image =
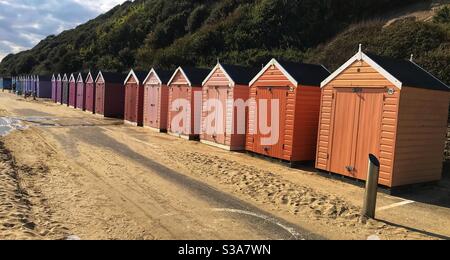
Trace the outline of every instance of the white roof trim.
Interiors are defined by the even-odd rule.
[[[360,51],[356,54],[337,70],[333,73],[320,84],[322,88],[326,86],[327,85],[355,62],[358,61],[364,61],[367,63],[378,72],[397,87],[400,89],[402,88],[402,82],[396,78],[379,65],[374,61],[371,59],[360,49]]]
[[[181,66],[180,68],[179,66],[170,79],[167,85],[171,85],[171,84],[178,72],[181,72],[187,81],[190,87],[191,85],[192,87],[192,83],[191,82],[183,70]]]
[[[82,73],[80,73],[82,72],[78,73],[77,79],[77,83],[85,83],[83,81],[84,79],[82,77]]]
[[[152,68],[146,77],[142,84],[144,84],[142,85],[146,84],[150,77],[153,72],[161,85],[163,84],[163,83],[158,74],[157,74],[155,69],[153,68]]]
[[[217,69],[221,69],[229,81],[231,83],[229,84],[231,87],[235,86],[235,81],[230,77],[228,73],[220,63],[220,61],[212,70],[210,73],[202,83],[202,85],[205,85],[210,78],[214,75],[217,70]]]
[[[57,79],[57,81],[61,81],[61,74],[58,74]]]
[[[133,69],[131,69],[129,73],[124,82],[124,85],[126,85],[126,84],[130,78],[132,76],[133,76],[138,84],[138,85],[140,84],[139,79],[135,73]]]
[[[76,82],[75,79],[75,77],[73,73],[72,73],[70,77],[69,82],[73,82],[71,81]]]
[[[98,77],[96,77],[94,82],[97,83],[98,79],[99,81],[100,75],[103,79],[104,81],[104,79],[103,75],[101,71],[99,71],[98,75],[96,76]]]
[[[67,74],[64,74],[62,81],[63,79],[63,81],[67,81],[68,79]]]
[[[89,71],[86,77],[85,81],[86,83],[88,79],[91,78],[93,81],[94,83],[94,78],[91,71]]]
[[[275,65],[288,79],[293,85],[298,86],[298,82],[288,73],[276,59],[272,59],[257,75],[249,84],[249,86],[251,86],[256,83],[256,82],[271,66]]]
[[[330,72],[323,64],[319,65],[322,66],[325,70],[331,74],[331,70]]]
[[[412,58],[410,62],[412,63],[419,68],[425,72],[438,81],[444,85],[448,88],[450,89],[450,86],[449,86],[443,82],[435,76],[429,72],[413,61],[413,60]]]
[[[52,76],[52,80],[51,78],[52,81],[56,81],[56,78],[54,73]]]

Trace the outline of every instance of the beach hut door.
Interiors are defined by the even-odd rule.
[[[356,89],[344,88],[336,90],[335,96],[334,115],[333,138],[330,160],[330,171],[359,179],[365,180],[367,175],[368,155],[373,154],[379,157],[380,145],[380,137],[382,116],[384,89]]]

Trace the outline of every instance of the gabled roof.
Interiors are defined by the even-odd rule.
[[[105,82],[114,83],[123,83],[124,80],[127,75],[125,75],[121,73],[108,72],[100,71],[98,74],[97,79],[96,77],[95,82],[97,82],[101,76],[103,78]]]
[[[89,71],[84,79],[85,83],[90,76],[94,82],[95,79],[98,75],[98,73],[94,71],[95,72]],[[95,78],[94,76],[95,74]]]
[[[138,84],[143,84],[144,81],[147,75],[147,73],[142,71],[135,71],[132,69],[131,69],[128,75],[125,79],[123,83],[126,84],[131,77],[135,77],[134,78]]]
[[[68,79],[67,74],[64,74],[62,81],[63,79],[63,81],[67,81]]]
[[[52,81],[56,81],[56,77],[55,74],[53,74],[51,79]]]
[[[398,60],[390,58],[378,56],[370,53],[365,54],[382,67],[400,81],[404,86],[411,87],[423,88],[435,90],[443,90],[447,91],[450,90],[449,86],[444,83],[418,65],[412,61],[404,60]]]
[[[202,85],[203,81],[208,75],[211,71],[207,69],[198,68],[186,67],[179,67],[174,73],[170,79],[168,83],[168,85],[170,85],[174,79],[178,72],[181,72],[186,79],[190,87],[191,86],[198,85]]]
[[[76,74],[72,73],[69,79],[69,82],[75,82],[75,75]]]
[[[153,72],[156,76],[160,84],[167,84],[171,78],[172,74],[170,71],[163,70],[159,69],[152,68],[152,69],[148,74],[144,80],[143,83],[144,85],[150,77]]]
[[[449,91],[450,89],[448,86],[431,74],[412,61],[400,60],[395,59],[362,52],[361,45],[359,51],[356,55],[355,55],[331,75],[321,83],[322,88],[327,85],[349,67],[356,61],[364,61],[372,67],[394,85],[400,89],[405,86],[408,87],[413,87],[436,90]]]
[[[258,71],[256,69],[239,66],[234,65],[222,64],[219,62],[210,73],[202,83],[202,85],[205,85],[209,79],[213,76],[217,69],[221,69],[224,73],[230,82],[230,86],[233,86],[237,84],[248,85],[252,78],[256,75]]]
[[[58,74],[57,79],[57,81],[61,81],[62,79],[61,74]]]
[[[300,85],[315,86],[320,86],[320,84],[324,79],[330,75],[330,73],[323,65],[319,65],[302,63],[297,63],[281,61],[277,61],[276,59],[272,59],[259,73],[256,77],[255,76],[249,85],[253,85],[271,66],[276,66],[288,79],[292,84],[296,86]]]
[[[77,82],[79,83],[81,83],[79,82],[84,83],[85,80],[88,74],[88,73],[79,72],[77,76]]]

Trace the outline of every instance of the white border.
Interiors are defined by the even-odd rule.
[[[126,85],[126,84],[132,75],[134,77],[138,85],[140,85],[139,79],[135,73],[133,69],[131,69],[127,77],[124,82],[124,85]]]
[[[77,83],[84,83],[84,79],[82,77],[82,73],[80,73],[82,72],[78,73],[77,79]]]
[[[74,73],[72,73],[69,79],[69,82],[75,82],[76,84]]]
[[[160,84],[163,85],[163,83],[159,76],[154,68],[152,68],[146,77],[142,84],[145,85],[149,79],[152,73],[154,73]]]
[[[167,85],[171,85],[171,84],[178,72],[181,72],[187,81],[190,87],[191,86],[192,88],[192,84],[191,82],[187,76],[182,68],[183,67],[178,67],[177,69],[172,76],[169,81]]]
[[[256,83],[256,82],[271,66],[275,65],[289,80],[294,86],[298,86],[299,85],[297,81],[290,75],[276,59],[272,59],[257,75],[249,84],[249,86],[251,86]]]
[[[104,77],[101,70],[100,72],[99,70],[99,72],[94,82],[97,83],[100,77],[100,75],[103,79],[103,81],[105,81]]]
[[[321,88],[325,87],[327,85],[355,62],[358,61],[363,61],[367,63],[378,72],[397,87],[400,89],[402,88],[402,82],[396,78],[391,74],[384,69],[378,64],[365,54],[360,48],[359,52],[356,54],[337,70],[333,73],[321,83]]]
[[[232,87],[233,87],[237,84],[235,82],[224,68],[219,62],[212,70],[210,73],[202,83],[202,86],[206,85],[207,81],[214,75],[217,70],[217,69],[221,69],[229,81],[230,82],[229,86]]]

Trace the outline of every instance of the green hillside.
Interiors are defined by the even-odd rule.
[[[400,20],[386,27],[384,21],[374,21],[355,25],[345,31],[329,42],[309,51],[306,55],[306,61],[325,64],[332,70],[335,70],[352,56],[357,50],[358,43],[362,43],[365,51],[396,58],[403,59],[409,59],[413,53],[415,62],[419,64],[447,83],[450,84],[450,7],[442,9],[437,15],[432,22],[422,22],[411,19],[406,19]]]
[[[157,65],[164,68],[172,68],[181,64],[203,66],[211,66],[219,57],[222,61],[237,64],[259,66],[272,57],[295,61],[305,60],[321,62],[333,69],[353,53],[360,41],[371,50],[392,56],[405,58],[412,52],[417,54],[418,60],[444,78],[448,79],[449,49],[447,16],[441,15],[438,23],[400,22],[385,29],[382,22],[362,23],[380,16],[389,11],[423,1],[419,0],[254,0],[189,1],[136,0],[116,7],[107,13],[72,30],[66,31],[57,36],[50,36],[41,42],[31,50],[14,55],[7,56],[0,65],[0,74],[42,73],[65,72],[100,68],[113,71],[125,71],[132,67],[142,69]],[[348,29],[353,24],[361,24]],[[344,31],[335,38],[338,33]]]

